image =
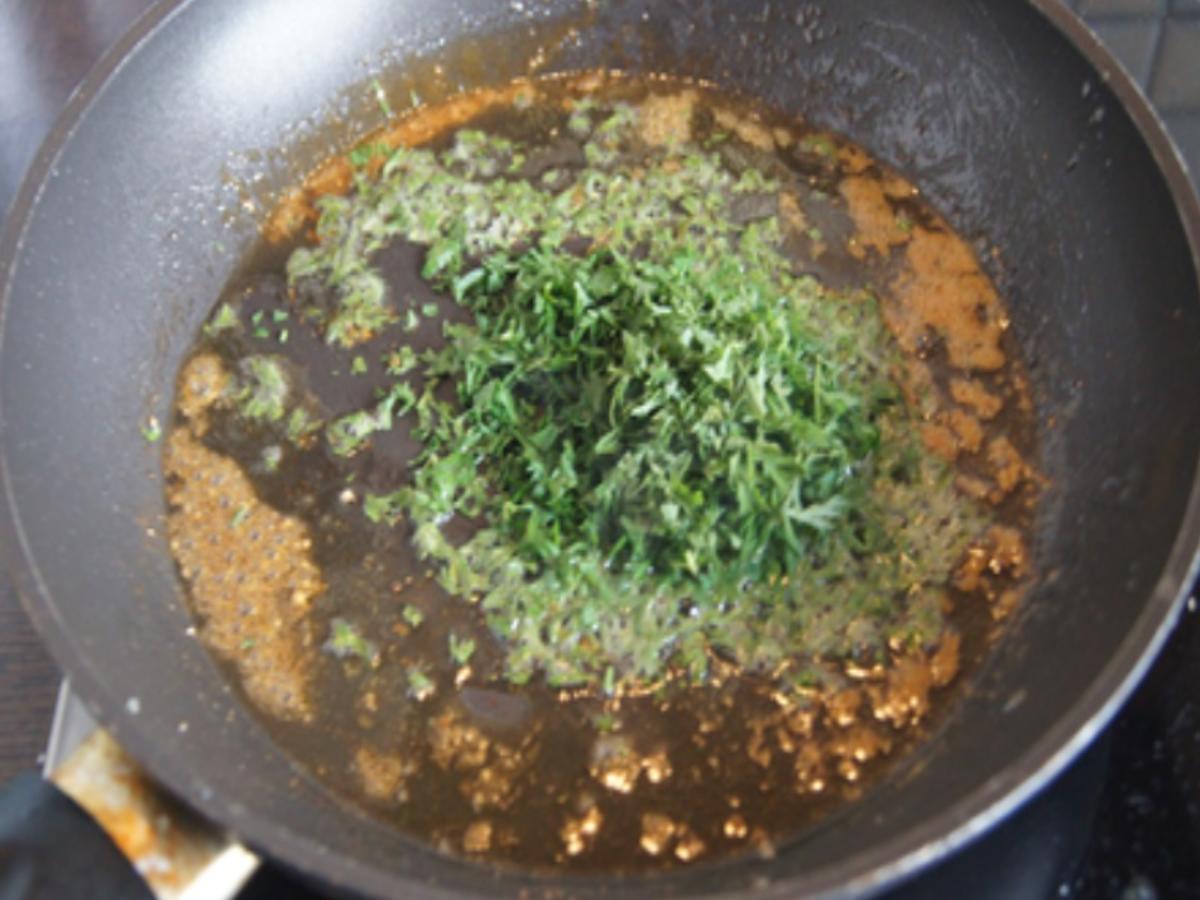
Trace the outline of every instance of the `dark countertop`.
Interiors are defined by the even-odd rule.
[[[1142,688],[1109,732],[1111,745],[1109,771],[1087,861],[1077,879],[1059,889],[1060,896],[1151,898],[1200,895],[1200,614],[1189,612]],[[22,173],[71,91],[92,64],[153,0],[0,0],[0,213],[6,212]],[[1200,171],[1200,0],[1073,0],[1070,4],[1083,14],[1149,92],[1196,173]],[[7,577],[0,573],[0,782],[35,764],[45,745],[59,675],[29,624]]]

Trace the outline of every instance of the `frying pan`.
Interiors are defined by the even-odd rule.
[[[1200,211],[1181,163],[1134,84],[1065,8],[1052,0],[841,0],[835,3],[723,0],[529,0],[504,4],[488,0],[187,0],[159,5],[116,47],[76,95],[31,169],[0,244],[0,466],[4,549],[28,611],[90,708],[173,792],[253,846],[328,885],[378,897],[563,890],[581,896],[856,894],[893,884],[983,832],[1025,800],[1084,748],[1131,690],[1174,623],[1200,540],[1200,404],[1196,400],[1200,339],[1197,269]],[[282,753],[235,695],[203,648],[187,635],[188,614],[163,536],[158,451],[138,434],[148,415],[168,419],[173,377],[200,321],[232,273],[269,200],[332,150],[383,121],[369,82],[379,72],[402,72],[388,83],[437,93],[523,75],[540,47],[543,71],[604,67],[704,78],[842,132],[912,178],[960,231],[979,245],[1011,308],[1013,331],[1030,368],[1041,429],[1041,465],[1050,482],[1039,516],[1034,552],[1041,578],[1020,616],[942,728],[883,785],[821,826],[781,846],[775,858],[722,861],[659,877],[564,879],[493,870],[440,856],[341,801]]]

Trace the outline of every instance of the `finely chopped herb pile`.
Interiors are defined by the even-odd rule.
[[[408,416],[422,445],[407,482],[365,498],[363,513],[382,526],[407,527],[447,592],[477,601],[506,652],[505,672],[517,684],[539,675],[555,686],[586,686],[608,692],[656,683],[671,675],[703,684],[717,656],[787,684],[806,685],[814,657],[878,657],[890,644],[929,645],[942,631],[938,590],[983,521],[977,507],[953,489],[951,468],[926,453],[891,375],[900,362],[870,294],[837,294],[793,270],[778,213],[785,180],[722,155],[721,138],[652,148],[641,141],[633,107],[578,104],[567,123],[581,157],[567,165],[536,147],[465,129],[443,150],[364,146],[351,155],[357,172],[352,195],[320,200],[319,243],[293,251],[287,270],[295,295],[330,343],[348,350],[386,327],[408,332],[426,311],[392,290],[372,264],[373,253],[398,238],[426,246],[422,278],[470,313],[470,324],[445,322],[443,346],[418,353],[404,345],[386,359],[393,384],[372,406],[324,425],[324,441],[335,456],[368,452],[372,436]],[[283,414],[267,368],[243,372],[255,409]],[[471,522],[470,538],[451,540],[445,526],[456,520]]]

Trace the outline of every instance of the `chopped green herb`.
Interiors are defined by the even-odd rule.
[[[255,639],[251,638],[247,638],[242,641],[240,646],[242,650],[249,650],[254,648],[256,644]]]
[[[385,369],[389,375],[396,377],[402,376],[416,367],[418,363],[417,357],[411,346],[405,345],[387,354],[384,358]]]
[[[372,85],[379,108],[385,117],[389,119],[393,118],[393,111],[387,97],[386,92],[382,84],[377,77],[372,80]]]
[[[302,407],[296,407],[288,418],[287,427],[287,437],[294,443],[299,443],[309,435],[321,429],[321,423]]]
[[[228,303],[222,303],[211,319],[204,327],[204,334],[210,337],[214,337],[226,331],[237,329],[241,325],[236,310]]]
[[[361,450],[372,434],[391,429],[396,416],[406,414],[416,403],[416,398],[411,386],[398,382],[372,409],[355,412],[336,420],[326,428],[326,437],[333,453],[345,457],[352,456]]]
[[[251,316],[251,323],[255,325],[260,324],[263,320],[266,311],[260,309],[254,312]]]
[[[438,308],[436,304],[431,302],[429,302],[422,305],[421,312],[426,318],[435,318],[438,314]]]
[[[143,438],[146,442],[152,444],[158,442],[162,436],[162,430],[161,425],[157,417],[152,415],[148,417],[144,423],[140,426],[140,431]]]
[[[415,371],[423,387],[348,416],[325,429],[335,453],[350,454],[406,414],[422,447],[410,484],[364,498],[364,512],[372,522],[410,522],[414,543],[447,591],[479,600],[490,627],[506,648],[505,672],[515,684],[541,674],[550,685],[583,685],[616,694],[626,682],[658,682],[668,670],[705,682],[712,652],[779,679],[809,658],[880,654],[892,637],[925,632],[917,598],[934,592],[980,525],[980,513],[954,492],[952,469],[921,450],[917,423],[890,381],[898,357],[872,296],[833,294],[809,277],[797,277],[781,250],[784,230],[775,215],[740,221],[734,213],[759,195],[778,196],[780,182],[756,169],[731,170],[718,148],[674,148],[669,167],[647,158],[635,135],[636,113],[621,104],[572,116],[588,165],[546,185],[502,176],[528,148],[475,131],[461,131],[449,149],[400,148],[389,155],[376,180],[359,179],[353,196],[321,200],[320,244],[295,251],[287,266],[293,283],[312,278],[335,289],[337,305],[323,317],[327,340],[349,346],[396,317],[384,303],[385,285],[370,261],[375,250],[398,237],[427,247],[421,276],[471,314],[471,323],[444,322],[444,346],[419,357],[408,347],[384,361],[393,379]],[[465,542],[452,541],[442,527],[455,517],[483,523]],[[812,134],[801,149],[835,158],[836,144]],[[410,303],[400,319],[405,331],[416,331],[421,319]],[[917,508],[942,529],[914,528],[911,513]],[[370,326],[340,324],[361,315],[380,317]]]
[[[337,289],[339,300],[337,308],[329,313],[317,307],[310,307],[305,310],[305,317],[324,330],[324,336],[328,343],[347,348],[367,340],[380,330],[395,321],[395,314],[388,304],[386,286],[382,277],[368,268],[363,260],[343,257],[336,262],[336,271],[330,273],[330,283]],[[293,281],[314,275],[323,263],[323,256],[315,250],[302,248],[289,257],[288,270],[289,278]],[[322,202],[327,208],[336,206],[344,197],[323,198]]]
[[[264,448],[261,454],[261,460],[263,468],[268,472],[272,473],[278,470],[283,457],[283,451],[281,447],[277,445],[271,445]]]
[[[279,343],[284,344],[288,343],[289,335],[289,329],[283,328],[280,332],[278,337]]]
[[[567,125],[569,131],[578,138],[585,138],[593,129],[592,114],[596,107],[596,103],[588,97],[574,104]]]
[[[386,144],[378,143],[370,143],[358,146],[347,154],[348,161],[356,168],[362,168],[368,165],[377,158],[385,158],[391,150]]]
[[[409,694],[420,703],[433,695],[436,689],[434,682],[418,667],[409,668],[408,674]]]
[[[278,422],[285,414],[290,392],[289,382],[282,359],[274,356],[257,355],[244,358],[239,364],[239,385],[235,393],[235,401],[241,414],[250,420],[262,422]]]
[[[355,627],[348,621],[339,617],[332,620],[330,624],[330,635],[323,648],[338,658],[356,657],[373,667],[378,661],[378,649],[373,643],[363,638]]]
[[[258,326],[253,329],[252,333],[255,338],[262,340],[266,340],[270,338],[270,332],[266,327]]]
[[[902,214],[896,217],[896,225],[902,232],[909,233],[913,231],[915,224],[912,219]]]
[[[381,495],[369,493],[364,496],[363,510],[366,517],[373,523],[394,525],[404,516],[404,509],[401,499],[397,493]]]
[[[230,528],[237,529],[242,525],[250,515],[251,509],[249,505],[240,505],[233,515],[230,522]]]
[[[390,429],[393,422],[390,406],[382,406],[349,414],[331,423],[324,431],[331,450],[335,455],[346,457],[352,456],[362,449],[371,435],[376,432]]]
[[[406,605],[403,610],[402,615],[405,621],[414,629],[420,626],[424,620],[424,615],[415,607],[411,605]]]
[[[823,240],[823,234],[821,230],[815,226],[808,229],[807,234],[811,241],[816,242]]]
[[[289,313],[287,310],[279,309],[274,309],[271,313],[272,321],[278,324],[287,321],[289,318]]]
[[[451,634],[448,639],[449,653],[453,661],[459,666],[467,666],[476,648],[476,642],[471,638],[464,638],[460,639],[457,635]]]

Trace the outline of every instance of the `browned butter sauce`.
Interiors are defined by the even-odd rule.
[[[670,867],[742,852],[766,852],[859,796],[935,729],[969,671],[977,666],[1033,574],[1026,537],[1038,486],[1034,467],[1032,406],[1001,299],[972,250],[908,181],[842,139],[710,87],[592,73],[472,92],[411,114],[371,140],[393,146],[438,143],[457,127],[503,128],[515,103],[542,108],[549,122],[591,93],[637,105],[642,138],[650,145],[688,139],[699,120],[730,134],[733,148],[776,157],[793,175],[778,210],[796,265],[832,286],[867,285],[879,294],[884,322],[905,354],[898,380],[909,404],[921,413],[925,446],[955,464],[958,489],[994,509],[994,523],[964,557],[940,598],[950,624],[938,642],[921,649],[896,648],[885,661],[827,660],[827,675],[799,700],[774,693],[767,681],[726,667],[710,686],[606,698],[551,689],[538,681],[518,690],[498,676],[503,648],[470,604],[450,603],[412,549],[408,531],[371,525],[358,508],[365,490],[393,481],[415,449],[404,428],[379,438],[370,453],[346,462],[327,455],[316,437],[302,438],[267,472],[254,430],[232,416],[223,398],[241,352],[271,353],[285,358],[295,379],[331,417],[364,406],[381,383],[379,365],[355,375],[348,352],[330,348],[293,313],[285,343],[269,313],[291,302],[279,273],[287,247],[312,238],[316,198],[350,190],[352,169],[343,157],[329,161],[283,200],[264,226],[264,240],[227,294],[246,318],[260,311],[270,327],[230,343],[202,338],[178,379],[177,416],[165,453],[170,540],[204,639],[283,746],[325,783],[407,834],[450,852],[512,865],[614,871]],[[423,302],[440,302],[417,277],[419,250],[401,245],[383,252],[387,277]],[[335,616],[358,622],[374,653],[341,659],[322,650]],[[473,635],[479,647],[468,666],[451,664],[443,650],[450,633]],[[404,674],[414,662],[426,666],[435,689],[429,697],[414,698]],[[384,333],[355,352],[376,361],[393,339]],[[427,321],[411,337],[418,349],[436,340],[437,322]],[[417,626],[402,614],[405,605],[421,611]]]

